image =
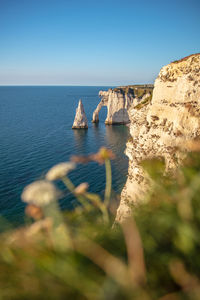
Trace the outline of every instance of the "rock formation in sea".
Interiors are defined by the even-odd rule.
[[[86,115],[84,109],[81,98],[79,101],[78,108],[76,109],[76,113],[74,121],[72,128],[73,129],[87,129],[88,127],[88,123]]]
[[[99,121],[99,113],[102,107],[103,106],[107,106],[107,117],[104,123],[109,125],[114,124],[128,124],[130,121],[128,111],[133,104],[136,105],[140,102],[147,98],[151,98],[153,89],[153,85],[134,85],[132,86],[120,87],[107,90],[109,91],[100,91],[99,94],[101,100],[94,112],[92,122],[97,124]]]
[[[117,220],[121,221],[129,215],[130,211],[130,206],[140,201],[148,187],[148,180],[140,164],[142,160],[155,157],[163,157],[166,165],[166,171],[173,171],[181,162],[183,158],[183,152],[177,149],[178,144],[184,146],[187,152],[187,142],[200,137],[200,54],[195,54],[173,62],[162,68],[155,82],[152,100],[141,103],[136,106],[129,109],[130,129],[131,138],[128,141],[126,147],[126,154],[129,159],[128,178],[121,195],[121,201],[117,213]]]

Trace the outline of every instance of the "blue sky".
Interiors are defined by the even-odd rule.
[[[39,84],[44,85],[48,84],[73,85],[116,85],[136,83],[152,83],[163,65],[190,54],[200,52],[200,0],[141,0],[137,1],[133,0],[106,0],[93,1],[85,0],[0,0],[0,85],[14,84],[25,85]]]

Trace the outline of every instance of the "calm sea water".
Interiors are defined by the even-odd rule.
[[[49,168],[58,163],[69,160],[71,155],[77,154],[77,155],[93,153],[97,151],[102,146],[106,146],[113,150],[116,155],[117,159],[112,162],[113,182],[113,189],[119,194],[126,180],[128,161],[124,154],[125,144],[128,137],[128,128],[125,126],[105,126],[104,123],[106,116],[106,107],[104,107],[100,113],[100,123],[97,125],[91,123],[92,114],[99,101],[98,94],[99,90],[107,90],[109,87],[56,87],[54,86],[50,87],[38,86],[36,87],[0,87],[0,215],[6,217],[9,221],[20,222],[23,220],[24,212],[24,205],[20,199],[20,195],[24,187],[28,184],[36,180],[43,178],[45,173]],[[82,182],[88,182],[90,187],[90,192],[102,193],[105,187],[105,181],[104,166],[100,166],[94,162],[87,165],[78,165],[76,170],[70,173],[70,177],[76,185]],[[71,128],[74,118],[77,105],[80,98],[82,99],[85,110],[89,123],[89,130],[72,130]],[[63,199],[60,202],[60,206],[64,209],[71,209],[74,205],[76,201],[70,193],[66,192]],[[63,188],[61,184],[59,188]]]

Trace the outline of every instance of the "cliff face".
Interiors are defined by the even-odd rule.
[[[113,89],[109,89],[108,91],[100,91],[99,94],[101,100],[93,114],[92,122],[95,123],[99,122],[99,112],[103,106],[107,106],[107,117],[104,123],[109,125],[114,124],[128,124],[130,121],[128,111],[132,105],[137,105],[141,101],[148,97],[151,98],[153,87],[154,86],[148,85],[144,86],[135,86],[121,87]]]
[[[117,220],[122,221],[130,212],[130,205],[141,201],[143,195],[148,187],[148,179],[139,163],[143,160],[154,157],[164,157],[166,165],[166,171],[172,171],[177,165],[181,163],[183,156],[182,151],[178,151],[176,146],[181,144],[187,151],[187,142],[200,137],[200,54],[195,54],[178,61],[174,62],[162,68],[155,82],[152,100],[150,103],[147,102],[129,110],[130,128],[131,139],[127,142],[126,149],[126,153],[129,158],[129,165],[127,181],[121,195],[121,202],[117,212]]]

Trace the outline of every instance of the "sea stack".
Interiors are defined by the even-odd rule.
[[[73,129],[88,129],[88,123],[86,115],[84,109],[81,98],[79,101],[78,108],[76,109],[76,113],[74,121],[72,128]]]

